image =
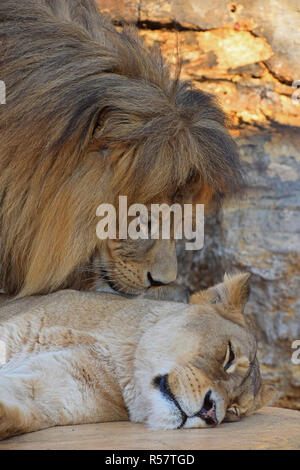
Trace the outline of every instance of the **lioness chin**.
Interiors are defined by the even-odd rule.
[[[70,291],[61,291],[47,296],[30,298],[6,303],[0,310],[0,337],[7,347],[7,362],[0,370],[0,435],[2,439],[12,435],[39,430],[51,426],[110,421],[131,419],[136,422],[142,422],[155,429],[166,429],[216,426],[224,420],[237,420],[262,406],[264,394],[256,353],[256,339],[243,311],[248,297],[248,274],[239,274],[232,277],[225,276],[224,282],[192,297],[192,305],[143,299],[127,299],[113,294]]]

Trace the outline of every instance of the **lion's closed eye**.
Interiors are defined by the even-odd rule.
[[[223,364],[224,370],[225,371],[229,374],[232,370],[234,363],[236,357],[234,352],[232,346],[231,342],[229,340],[227,347],[225,359]]]
[[[228,374],[232,374],[233,372],[238,371],[242,374],[245,370],[247,371],[250,363],[248,357],[240,351],[234,347],[233,343],[229,340],[227,347],[225,358],[223,364],[224,371]]]

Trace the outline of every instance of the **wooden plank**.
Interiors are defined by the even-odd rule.
[[[123,450],[127,449],[172,450],[219,449],[300,449],[300,411],[269,407],[261,410],[256,414],[235,423],[225,423],[216,428],[161,431],[152,431],[140,424],[125,422],[106,423],[72,426],[58,427],[16,437],[0,442],[0,450],[9,449],[51,449],[55,450],[66,449],[72,450],[81,449],[111,450],[116,449]]]

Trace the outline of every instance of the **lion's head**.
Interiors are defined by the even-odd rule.
[[[131,420],[146,421],[151,428],[209,427],[219,424],[224,420],[234,421],[253,412],[262,406],[269,397],[265,387],[262,383],[257,356],[257,345],[253,330],[248,318],[243,313],[249,290],[248,285],[249,274],[239,274],[232,277],[225,276],[224,282],[195,296],[191,300],[195,305],[178,309],[178,313],[167,315],[152,326],[148,328],[142,337],[136,352],[135,367],[135,380],[138,393],[136,401],[130,409]]]
[[[149,287],[168,283],[176,277],[175,245],[173,241],[98,241],[96,234],[96,208],[103,203],[117,204],[118,195],[128,196],[128,203],[184,203],[193,200],[202,203],[234,194],[243,186],[241,167],[235,145],[226,127],[226,118],[214,98],[171,74],[158,50],[149,51],[131,28],[119,32],[100,15],[93,2],[77,2],[75,10],[72,0],[37,0],[33,2],[7,0],[0,5],[0,20],[5,17],[5,23],[1,24],[3,53],[0,58],[0,75],[7,85],[7,104],[0,107],[0,190],[1,286],[9,293],[21,296],[49,292],[62,287],[85,287],[100,277],[120,292],[131,294],[140,293]]]

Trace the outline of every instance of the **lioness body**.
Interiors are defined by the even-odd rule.
[[[6,303],[0,310],[0,337],[7,349],[7,362],[0,370],[0,434],[2,438],[13,434],[32,431],[51,426],[128,419],[147,423],[154,428],[197,427],[220,423],[231,405],[235,402],[240,414],[246,414],[257,408],[260,402],[261,384],[257,361],[255,356],[256,344],[254,337],[239,313],[240,318],[236,322],[237,306],[231,305],[229,289],[225,289],[226,297],[217,304],[211,304],[209,290],[199,304],[191,305],[142,299],[129,300],[113,294],[63,291],[46,296],[26,299]],[[228,361],[228,341],[235,349],[235,357],[227,372],[224,368],[224,362]],[[232,291],[237,296],[237,288]],[[242,283],[240,278],[234,282]]]

